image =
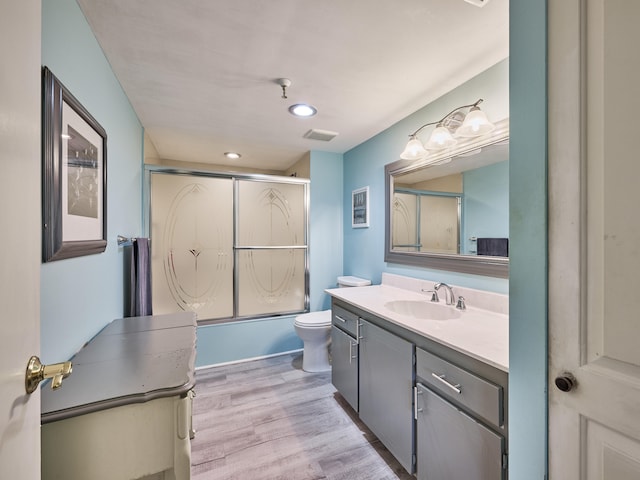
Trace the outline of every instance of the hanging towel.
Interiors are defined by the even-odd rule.
[[[152,315],[151,274],[149,239],[145,238],[136,238],[132,245],[130,287],[130,301],[129,316],[143,316]]]
[[[493,256],[508,257],[509,238],[477,238],[477,255]]]

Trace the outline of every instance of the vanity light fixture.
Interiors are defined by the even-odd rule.
[[[240,154],[236,152],[226,152],[225,151],[224,156],[229,159],[234,160],[241,158],[241,154]]]
[[[406,160],[419,160],[428,156],[428,150],[438,150],[453,147],[457,142],[456,137],[474,137],[483,135],[492,131],[496,126],[488,120],[485,113],[477,106],[484,101],[480,98],[476,103],[460,106],[453,110],[438,121],[425,124],[409,135],[410,139],[399,158]],[[424,145],[416,136],[425,128],[432,125],[437,125]],[[468,113],[463,112],[468,108]]]

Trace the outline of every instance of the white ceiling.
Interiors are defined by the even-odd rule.
[[[284,171],[311,149],[342,153],[359,144],[508,56],[508,0],[490,0],[481,8],[459,0],[77,0],[161,159]],[[315,117],[300,120],[287,113],[289,104],[308,101],[319,110]],[[311,128],[339,132],[329,143],[302,137]],[[285,100],[275,78],[286,77],[292,81]],[[224,151],[239,151],[243,157],[231,162],[223,156]]]

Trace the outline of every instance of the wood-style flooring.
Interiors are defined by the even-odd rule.
[[[193,421],[196,435],[192,442],[192,480],[371,480],[414,479],[400,465],[377,439],[359,420],[356,414],[332,386],[330,373],[307,373],[301,370],[301,354],[289,354],[256,361],[199,370],[196,375],[196,396],[194,400]]]

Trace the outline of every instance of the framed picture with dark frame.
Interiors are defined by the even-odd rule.
[[[352,191],[352,228],[360,228],[369,227],[369,186]]]
[[[104,252],[106,248],[107,135],[104,129],[68,90],[59,81],[45,66],[42,73],[42,136],[43,162],[42,183],[43,231],[43,261],[47,262]]]

